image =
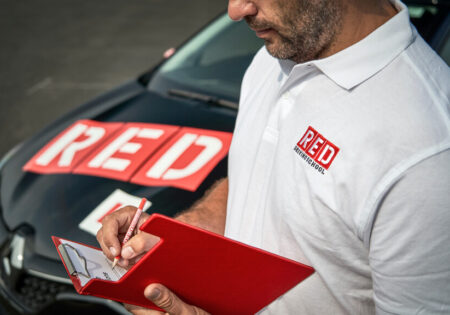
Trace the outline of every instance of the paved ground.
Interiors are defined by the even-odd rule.
[[[69,109],[82,103],[101,93],[118,85],[141,73],[160,60],[163,53],[167,48],[177,45],[219,13],[226,9],[227,0],[113,0],[103,1],[81,0],[43,0],[37,1],[15,0],[0,0],[0,157],[17,143],[30,136]]]

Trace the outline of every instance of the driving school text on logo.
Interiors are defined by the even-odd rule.
[[[312,167],[320,173],[325,175],[324,170],[328,170],[328,169],[339,151],[339,148],[329,141],[323,136],[310,126],[294,148],[294,151],[302,158]]]

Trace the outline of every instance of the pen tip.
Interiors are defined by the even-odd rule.
[[[117,257],[116,259],[115,257],[114,260],[112,264],[112,269],[114,269],[118,261]]]

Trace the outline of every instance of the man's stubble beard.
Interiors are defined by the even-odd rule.
[[[300,0],[293,0],[288,7],[278,7],[278,15],[279,25],[273,25],[269,22],[260,22],[252,17],[246,17],[247,23],[253,28],[272,28],[277,32],[275,40],[268,39],[264,41],[268,52],[274,57],[280,59],[290,59],[297,63],[301,63],[320,58],[320,56],[332,46],[335,40],[337,33],[341,30],[342,12],[342,6],[338,0],[319,0],[314,3],[310,1]],[[286,1],[279,1],[281,5],[286,5]]]

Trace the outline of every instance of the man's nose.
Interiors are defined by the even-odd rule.
[[[228,7],[228,14],[231,19],[237,21],[242,19],[247,16],[257,15],[257,8],[253,1],[249,0],[229,0]]]

